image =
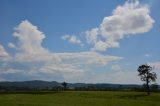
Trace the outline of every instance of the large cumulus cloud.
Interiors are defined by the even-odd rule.
[[[130,36],[142,33],[148,32],[153,26],[154,21],[150,15],[150,10],[148,5],[142,5],[138,2],[140,1],[134,1],[128,2],[128,1],[123,5],[121,5],[114,9],[111,16],[105,16],[101,24],[96,28],[94,28],[88,31],[86,31],[86,36],[88,43],[93,45],[94,46],[92,49],[92,50],[99,51],[105,51],[109,48],[116,48],[120,46],[119,41],[119,40],[124,38],[126,36]]]

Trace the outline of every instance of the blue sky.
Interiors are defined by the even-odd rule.
[[[158,11],[160,8],[157,4],[160,4],[159,0],[99,0],[33,0],[0,0],[0,64],[0,80],[16,81],[17,80],[49,80],[73,82],[110,83],[127,83],[140,84],[141,82],[137,75],[138,74],[136,70],[139,65],[148,63],[154,66],[158,76],[160,77],[159,69],[160,69],[160,50],[158,47],[160,38],[159,34],[160,30],[160,14]],[[156,83],[160,83],[159,77]]]

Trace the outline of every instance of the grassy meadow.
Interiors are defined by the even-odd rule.
[[[144,92],[129,92],[111,91],[66,91],[62,92],[16,92],[0,93],[0,106],[160,106],[160,93],[153,93],[149,96],[146,96]]]

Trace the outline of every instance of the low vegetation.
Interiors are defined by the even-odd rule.
[[[46,92],[40,92],[36,91],[38,92],[1,92],[0,95],[0,106],[160,106],[160,93],[153,93],[149,96],[147,96],[145,92],[132,92],[112,91],[66,91],[52,92],[54,91]]]

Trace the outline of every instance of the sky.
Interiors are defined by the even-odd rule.
[[[142,84],[137,71],[138,66],[144,64],[148,64],[152,66],[158,77],[156,83],[160,84],[160,47],[159,49],[160,41],[160,17],[159,8],[160,0],[0,0],[0,81],[17,81],[34,80],[57,81],[61,82],[65,81],[73,83],[81,82],[86,83],[104,83],[127,84]]]

